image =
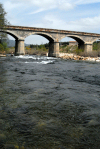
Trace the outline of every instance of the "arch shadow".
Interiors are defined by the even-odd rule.
[[[67,35],[63,37],[62,38],[62,39],[66,37],[69,37],[77,41],[78,43],[78,48],[81,49],[79,48],[84,49],[84,44],[85,44],[84,40],[80,37],[76,35]]]

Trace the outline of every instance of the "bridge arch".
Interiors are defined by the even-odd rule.
[[[69,35],[62,36],[61,40],[62,39],[66,37],[68,37],[72,38],[78,42],[78,48],[83,49],[84,49],[84,46],[85,42],[81,37],[76,35],[72,35],[68,34]]]
[[[1,32],[6,33],[10,35],[16,39],[19,39],[20,37],[12,31],[6,30],[2,30],[4,31],[0,31]]]
[[[95,38],[96,39],[92,40],[92,43],[96,42],[94,41],[100,40],[100,38]]]
[[[31,35],[39,35],[45,38],[49,41],[49,47],[48,56],[54,56],[54,57],[59,55],[59,42],[55,42],[56,40],[55,36],[54,38],[53,35],[49,34],[50,33],[36,32],[30,32],[32,33],[28,33],[25,37],[25,38]]]
[[[55,38],[49,34],[47,33],[37,32],[33,32],[28,34],[25,36],[25,38],[31,35],[39,35],[47,39],[48,40],[50,41],[48,42],[54,42],[55,40]]]
[[[66,37],[70,37],[76,40],[80,40],[84,42],[83,38],[80,37],[80,36],[68,34],[63,36],[62,35],[61,40]]]
[[[85,43],[83,39],[79,36],[75,35],[67,35],[67,37],[73,38],[75,40],[79,43],[80,42],[81,42]]]

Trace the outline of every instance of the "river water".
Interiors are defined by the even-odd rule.
[[[0,58],[0,149],[100,149],[100,63],[94,62],[76,61],[68,60],[64,60],[57,58],[44,57],[34,56],[19,56],[13,57],[7,56],[9,57]]]

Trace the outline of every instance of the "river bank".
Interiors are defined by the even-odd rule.
[[[89,61],[100,62],[100,57],[86,57],[77,55],[73,53],[59,53],[59,58],[64,59],[72,60],[76,60]],[[37,54],[39,53],[35,54],[36,55],[44,56],[48,56],[48,53],[42,54]],[[6,57],[6,55],[2,54],[0,54],[0,57]],[[33,55],[33,54],[32,53],[32,55]]]
[[[59,58],[66,59],[70,60],[68,59],[72,60],[76,60],[89,61],[100,62],[100,57],[86,57],[77,55],[73,53],[59,53]]]

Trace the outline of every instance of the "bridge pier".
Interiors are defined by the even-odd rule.
[[[84,46],[84,50],[87,54],[88,53],[92,52],[93,48],[93,44],[91,43],[85,43]]]
[[[48,56],[51,57],[59,57],[59,42],[49,42],[49,51]]]
[[[15,42],[15,53],[16,57],[18,55],[25,55],[24,42],[24,40],[22,39],[16,39]]]
[[[80,49],[83,49],[85,51],[83,52],[90,53],[91,52],[93,48],[93,44],[91,43],[82,43],[78,45],[79,50]]]

